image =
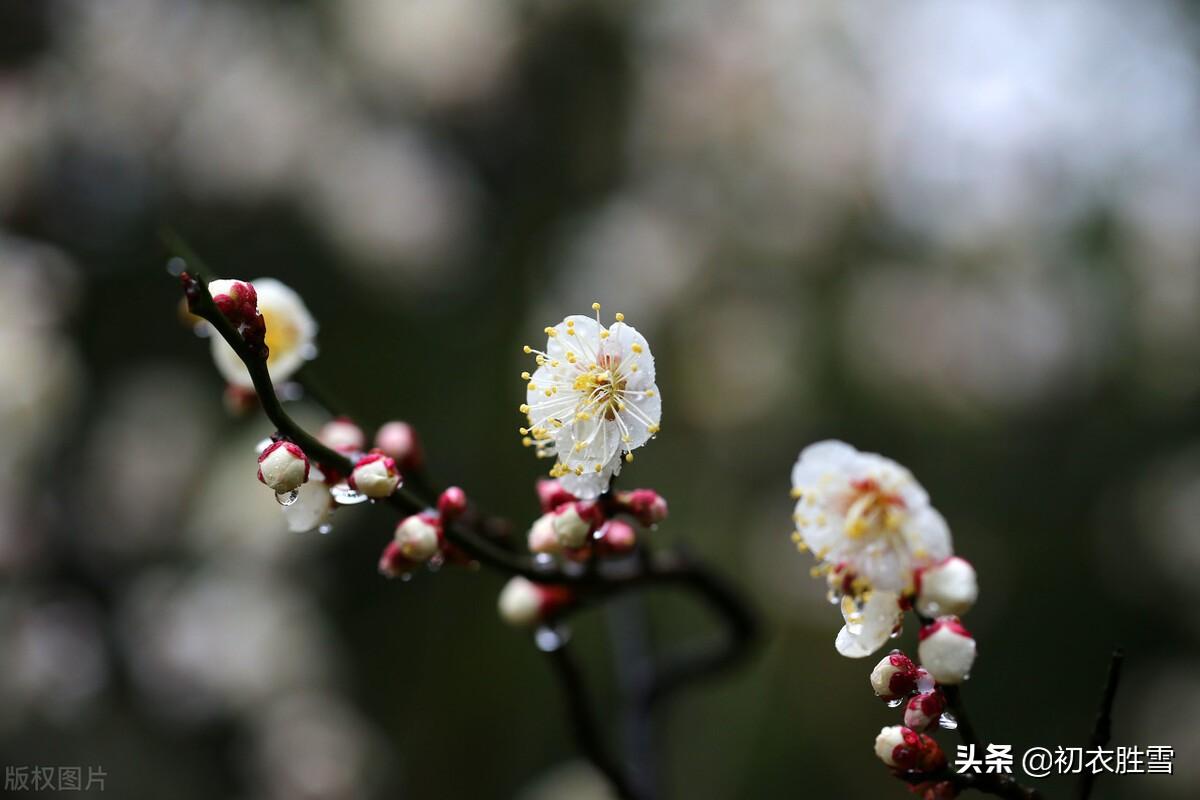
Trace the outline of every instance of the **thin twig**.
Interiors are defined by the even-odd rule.
[[[584,756],[605,775],[619,796],[625,800],[640,800],[644,797],[637,792],[619,764],[614,759],[604,746],[597,722],[592,711],[581,671],[568,650],[566,642],[561,640],[555,646],[543,648],[562,687],[567,703],[567,710],[577,744]]]
[[[1089,749],[1097,749],[1107,744],[1111,740],[1112,718],[1112,711],[1121,676],[1124,654],[1121,649],[1115,649],[1111,656],[1107,677],[1089,744]],[[1094,771],[1084,770],[1080,778],[1078,793],[1079,800],[1088,800],[1092,791],[1096,775]]]

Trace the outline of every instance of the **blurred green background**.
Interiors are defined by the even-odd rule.
[[[982,652],[965,694],[983,736],[1015,747],[1081,745],[1088,734],[1112,646],[1130,655],[1115,718],[1115,744],[1174,746],[1176,775],[1102,777],[1095,797],[1184,798],[1200,793],[1200,580],[1200,224],[1200,31],[1194,5],[1169,2],[907,2],[451,0],[1,2],[0,18],[0,765],[103,765],[109,794],[132,798],[584,798],[604,796],[578,762],[549,668],[524,635],[496,619],[497,574],[454,570],[389,584],[374,569],[394,520],[386,508],[341,509],[332,535],[286,533],[271,497],[253,479],[253,444],[272,430],[262,416],[229,417],[206,345],[181,325],[157,230],[172,224],[225,276],[279,278],[300,291],[322,327],[312,374],[366,426],[405,418],[422,432],[434,475],[523,527],[537,516],[533,484],[542,466],[519,446],[521,348],[546,326],[599,300],[649,337],[664,398],[664,431],[621,479],[661,490],[673,510],[655,543],[684,545],[720,566],[764,615],[764,642],[744,669],[686,694],[657,720],[667,797],[905,797],[870,751],[878,727],[898,721],[869,691],[869,663],[844,660],[832,648],[841,620],[789,541],[788,469],[804,444],[834,436],[909,465],[951,524],[957,551],[977,564],[983,596],[968,620]],[[578,621],[574,639],[603,710],[616,699],[607,618],[595,611]],[[646,600],[659,647],[711,625],[689,601],[655,593]],[[1048,796],[1067,796],[1069,783],[1048,780]]]

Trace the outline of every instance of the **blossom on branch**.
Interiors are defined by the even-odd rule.
[[[793,540],[801,550],[810,550],[819,562],[813,574],[827,576],[832,598],[840,598],[846,625],[836,640],[837,650],[848,657],[863,657],[880,649],[902,620],[902,608],[915,592],[916,572],[952,555],[951,537],[944,518],[930,505],[928,495],[907,469],[892,460],[870,453],[863,453],[840,441],[823,441],[804,449],[792,470],[792,493],[795,500]]]
[[[317,324],[298,294],[278,280],[266,278],[247,283],[240,281],[214,281],[209,284],[210,292],[221,311],[230,317],[227,307],[241,314],[247,309],[251,293],[265,331],[263,341],[267,350],[267,365],[272,381],[277,383],[288,379],[308,360],[314,356]],[[246,388],[254,386],[249,372],[233,349],[220,336],[212,336],[212,352],[215,363],[224,378],[232,384]],[[231,321],[238,325],[240,320],[231,316]]]
[[[525,445],[535,448],[539,457],[557,458],[549,473],[560,480],[562,488],[581,499],[593,499],[604,493],[624,460],[632,460],[632,451],[649,441],[660,430],[661,400],[655,380],[654,362],[646,339],[617,314],[615,322],[607,328],[600,322],[599,303],[595,303],[596,318],[574,315],[545,330],[548,339],[545,351],[525,346],[525,352],[536,354],[537,370],[521,376],[527,381],[526,400],[519,408],[527,417],[527,425],[520,429]]]
[[[300,447],[291,442],[281,440],[272,443],[259,455],[257,479],[278,494],[284,494],[294,491],[307,482],[310,474],[310,461]]]

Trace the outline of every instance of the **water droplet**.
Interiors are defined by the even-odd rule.
[[[330,534],[333,530],[333,525],[329,523],[322,523],[317,529],[318,533],[322,535],[326,535]]]
[[[280,506],[287,507],[293,505],[299,499],[299,489],[295,489],[285,493],[277,493],[275,496],[276,501]]]
[[[538,628],[535,634],[535,643],[538,648],[544,652],[553,652],[561,648],[567,643],[569,636],[565,628],[558,629],[545,625]]]
[[[401,581],[406,583],[412,580],[413,576],[412,572],[404,572],[398,577]]]
[[[939,717],[939,726],[944,729],[949,730],[956,730],[958,727],[958,723],[951,713],[945,712]]]
[[[168,259],[165,266],[168,274],[175,277],[179,277],[186,269],[186,262],[181,257],[175,256]]]
[[[897,708],[905,702],[903,698],[896,698],[891,700],[888,700],[886,704],[888,708]]]
[[[353,505],[363,503],[369,499],[365,494],[361,494],[351,488],[344,482],[334,485],[330,490],[331,494],[335,502],[341,505]]]

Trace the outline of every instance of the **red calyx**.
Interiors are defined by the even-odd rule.
[[[963,626],[958,618],[954,616],[938,617],[935,621],[921,628],[919,632],[919,640],[923,641],[927,638],[943,628],[949,629],[952,632],[964,637],[973,638],[967,629]]]

